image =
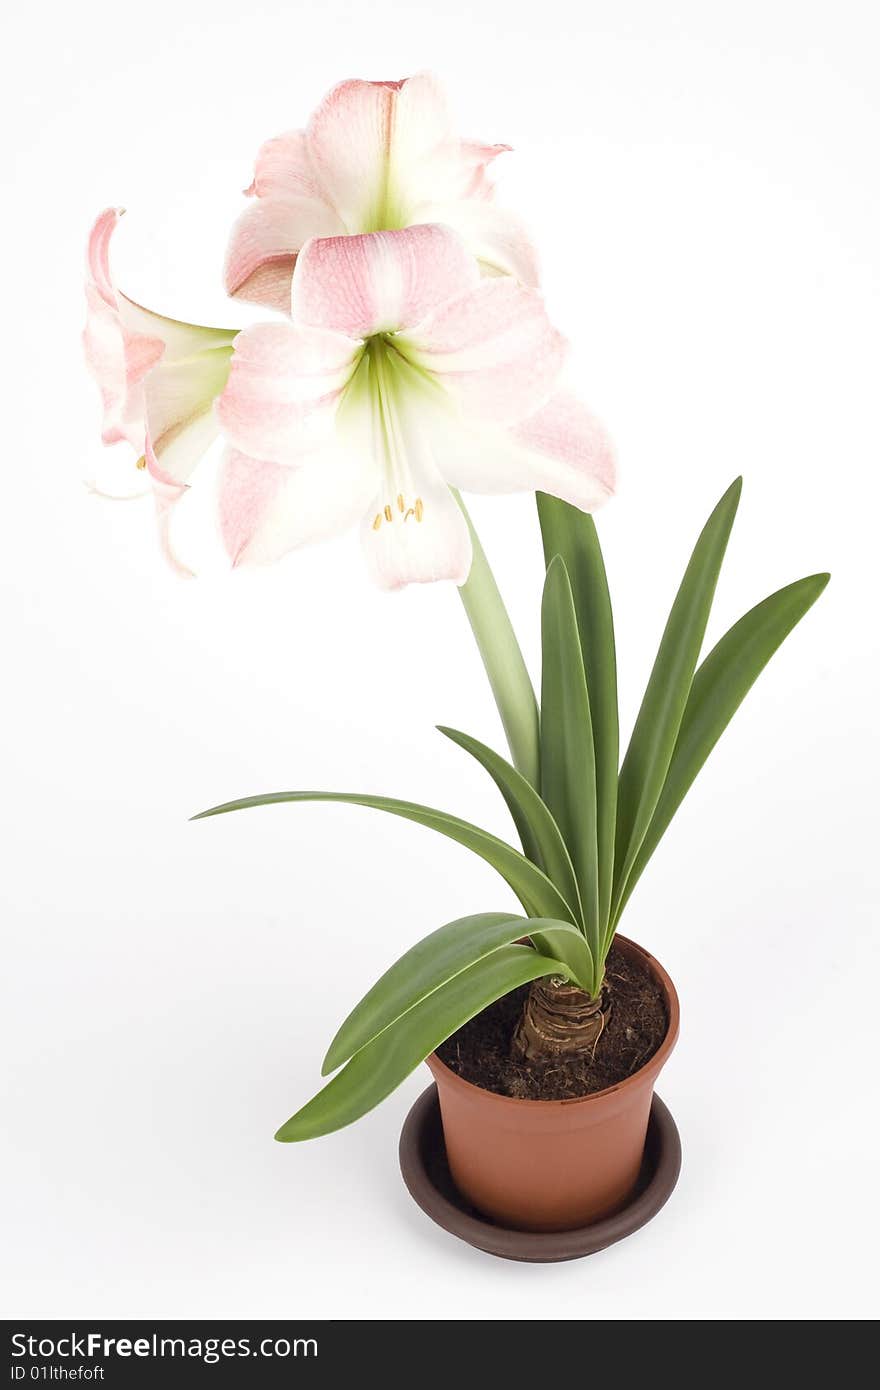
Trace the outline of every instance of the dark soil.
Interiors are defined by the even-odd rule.
[[[641,961],[628,957],[614,944],[607,960],[604,1007],[611,1006],[606,1025],[594,1049],[579,1056],[545,1062],[514,1061],[510,1055],[511,1040],[530,986],[526,985],[496,1002],[461,1028],[437,1049],[438,1056],[451,1070],[481,1088],[515,1098],[542,1100],[571,1099],[596,1092],[627,1079],[651,1058],[666,1036],[668,1018],[661,990]]]

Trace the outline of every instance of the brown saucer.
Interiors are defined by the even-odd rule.
[[[681,1143],[676,1125],[669,1110],[655,1094],[652,1104],[642,1171],[633,1196],[622,1210],[593,1224],[564,1232],[536,1233],[501,1227],[474,1209],[456,1190],[448,1169],[436,1086],[432,1084],[415,1102],[402,1128],[399,1150],[401,1173],[411,1196],[427,1215],[446,1231],[482,1251],[503,1258],[525,1262],[556,1262],[579,1258],[597,1252],[633,1233],[657,1214],[672,1193],[678,1179],[681,1161]]]

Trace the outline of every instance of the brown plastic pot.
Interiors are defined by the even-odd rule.
[[[679,1029],[679,1005],[674,985],[663,967],[643,948],[618,934],[615,941],[626,954],[645,963],[663,992],[669,1021],[667,1033],[657,1052],[641,1069],[621,1083],[581,1098],[559,1101],[540,1101],[510,1098],[479,1088],[455,1074],[433,1053],[426,1061],[437,1083],[449,1169],[456,1186],[476,1209],[506,1227],[528,1231],[559,1231],[587,1225],[623,1208],[639,1179],[655,1081],[676,1042]]]

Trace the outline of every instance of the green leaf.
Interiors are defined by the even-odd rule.
[[[346,1018],[331,1043],[322,1067],[322,1076],[331,1073],[422,999],[460,972],[503,945],[512,944],[527,934],[526,919],[506,913],[483,913],[463,917],[447,923],[420,941],[387,970]]]
[[[456,500],[467,522],[472,544],[472,563],[467,582],[459,588],[459,593],[482,658],[516,768],[535,787],[539,786],[539,712],[531,680],[514,630],[483,549],[460,495],[455,491]]]
[[[564,560],[571,585],[586,677],[593,733],[597,796],[597,831],[599,870],[599,920],[603,930],[609,918],[613,876],[619,754],[618,700],[615,637],[611,602],[601,548],[593,517],[561,500],[539,492],[536,498],[547,566],[557,553]]]
[[[449,727],[438,726],[440,732],[473,756],[490,775],[499,789],[511,813],[527,857],[545,871],[572,910],[572,920],[578,920],[581,914],[580,899],[574,869],[561,832],[547,806],[529,782],[506,760],[475,738]]]
[[[721,566],[740,497],[742,479],[737,479],[720,500],[698,539],[668,619],[619,777],[614,889],[612,903],[612,921],[617,919],[629,876],[657,806],[671,760],[691,686]]]
[[[564,561],[557,555],[547,569],[542,607],[541,784],[542,797],[563,834],[574,864],[582,905],[585,934],[597,967],[602,965],[602,934],[599,921],[596,780],[590,707],[571,588]]]
[[[484,913],[461,918],[446,924],[426,937],[402,956],[379,980],[345,1020],[331,1044],[322,1068],[322,1075],[329,1074],[431,993],[474,964],[500,948],[532,934],[543,941],[553,940],[560,934],[569,934],[586,947],[576,926],[547,919],[527,919],[499,913]]]
[[[528,946],[505,945],[448,981],[395,1021],[356,1054],[330,1083],[279,1129],[275,1137],[283,1143],[304,1140],[335,1131],[361,1117],[391,1093],[409,1073],[455,1031],[490,1004],[525,983],[547,975],[567,974],[558,961],[545,958]]]
[[[570,916],[568,905],[546,875],[512,846],[477,826],[441,811],[414,803],[373,795],[311,791],[291,791],[252,796],[224,803],[196,815],[191,819],[196,820],[247,808],[289,802],[337,802],[363,806],[395,815],[433,829],[471,850],[497,870],[520,899],[528,915],[568,920]]]
[[[648,830],[632,866],[618,912],[622,910],[647,863],[689,789],[730,720],[770,658],[824,590],[830,575],[820,573],[795,582],[764,599],[727,631],[700,666],[695,675],[666,780]]]

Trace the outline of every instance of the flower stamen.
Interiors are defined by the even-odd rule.
[[[397,495],[397,508],[404,522],[408,521],[410,517],[415,517],[417,522],[422,522],[424,514],[424,503],[422,498],[416,498],[413,506],[408,507],[403,493]],[[380,512],[376,513],[372,522],[372,529],[377,532],[381,527],[384,521],[391,523],[396,519],[391,504],[385,504]]]

